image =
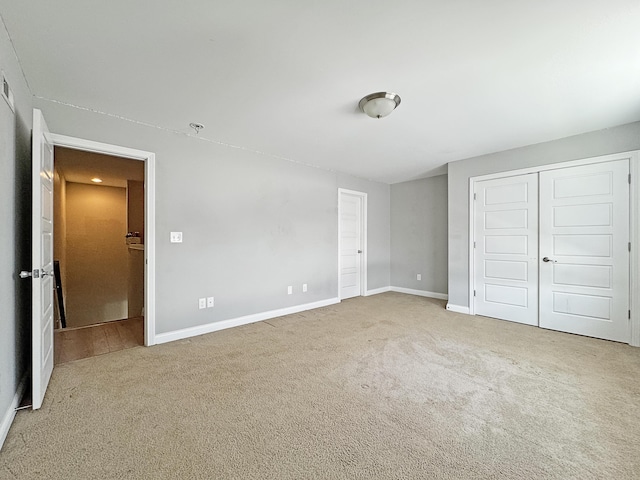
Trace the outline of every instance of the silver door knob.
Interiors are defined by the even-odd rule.
[[[357,253],[362,253],[362,250],[357,250]]]
[[[21,271],[19,275],[21,279],[22,278],[28,278],[32,276],[32,272],[28,271]]]
[[[548,257],[544,257],[542,260],[544,261],[542,262],[551,262],[555,263],[558,261],[554,260],[553,260]]]

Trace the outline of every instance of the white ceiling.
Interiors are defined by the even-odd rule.
[[[447,162],[640,120],[640,1],[636,0],[363,0],[310,2],[289,0],[259,1],[188,0],[168,2],[57,0],[0,0],[0,11],[34,95],[192,134],[189,121],[206,125],[200,137],[299,162],[390,183],[432,175]],[[356,109],[361,97],[383,89],[400,94],[403,103],[390,116],[380,120],[370,119]]]

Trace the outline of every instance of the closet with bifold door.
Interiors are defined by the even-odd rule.
[[[477,314],[572,333],[622,342],[629,342],[629,265],[630,227],[629,204],[630,193],[629,176],[629,157],[618,160],[547,169],[531,173],[511,175],[507,172],[500,178],[473,181],[472,252],[473,312]]]

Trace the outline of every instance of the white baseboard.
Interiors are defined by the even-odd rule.
[[[454,305],[449,303],[446,305],[446,309],[453,312],[461,313],[466,314],[470,314],[470,311],[469,307],[464,306]]]
[[[411,289],[400,287],[391,286],[390,291],[408,294],[426,297],[444,300],[448,300],[448,294],[427,291],[421,290]]]
[[[375,289],[369,290],[367,290],[364,296],[368,296],[375,295],[388,292],[391,291],[391,287],[384,287]]]
[[[5,441],[16,414],[16,410],[18,407],[25,391],[28,377],[26,372],[18,385],[18,386],[13,399],[9,407],[3,416],[0,425],[0,451]]]
[[[266,320],[273,318],[336,304],[341,301],[337,298],[331,298],[326,300],[279,309],[240,317],[178,330],[170,332],[157,334],[155,336],[155,344],[161,344],[196,336],[234,327]]]

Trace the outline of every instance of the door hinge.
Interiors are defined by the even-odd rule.
[[[476,246],[476,241],[474,241],[473,243],[473,247],[475,250]]]
[[[631,242],[628,242],[628,251],[631,252]]]
[[[631,174],[628,174],[628,183],[631,184]]]
[[[473,199],[476,200],[477,196],[476,197],[476,193],[473,194]]]
[[[474,291],[473,294],[474,292],[474,297],[476,297],[476,290],[474,290]]]
[[[628,318],[630,321],[631,317],[631,312],[632,311],[628,310]]]

